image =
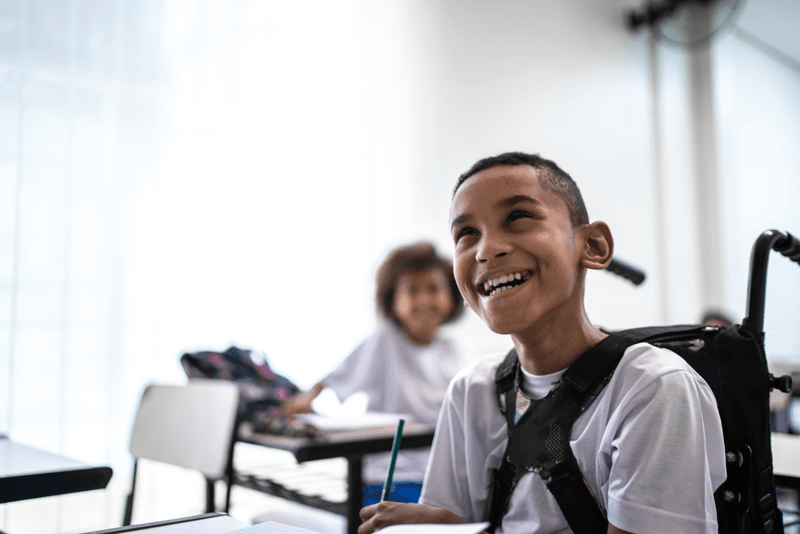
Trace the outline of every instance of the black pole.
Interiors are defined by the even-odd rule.
[[[122,526],[128,526],[131,524],[132,516],[132,511],[135,489],[137,470],[138,460],[134,459],[132,478],[131,489],[130,493],[127,497],[123,521]]]
[[[617,258],[613,258],[606,268],[607,271],[622,277],[626,279],[635,285],[639,285],[643,283],[646,277],[646,275],[644,271],[628,263]]]
[[[359,512],[363,504],[363,493],[362,462],[363,456],[359,455],[347,456],[348,470],[348,491],[347,514],[347,530],[348,534],[356,534],[361,523]]]

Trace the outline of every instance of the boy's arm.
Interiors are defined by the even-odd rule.
[[[607,531],[607,534],[632,534],[630,533],[622,530],[610,524]]]
[[[363,522],[358,530],[358,534],[368,534],[392,525],[401,524],[417,524],[428,523],[451,524],[464,524],[465,520],[444,509],[421,504],[402,503],[386,501],[362,508],[360,515]]]
[[[424,523],[457,524],[467,523],[466,521],[446,510],[425,505],[417,504],[390,502],[386,501],[363,508],[359,514],[363,522],[358,530],[358,534],[369,534],[389,526],[399,524],[420,524]],[[610,524],[606,534],[632,534]]]

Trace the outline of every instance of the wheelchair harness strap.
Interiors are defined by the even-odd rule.
[[[507,511],[511,495],[518,481],[525,473],[534,472],[540,476],[560,507],[570,527],[575,534],[606,534],[608,526],[606,516],[583,476],[569,444],[572,426],[578,417],[595,399],[611,378],[627,347],[664,332],[663,326],[622,331],[608,336],[575,359],[545,398],[530,401],[530,406],[526,408],[527,398],[518,403],[519,391],[519,361],[515,350],[511,350],[496,371],[495,385],[501,410],[506,417],[508,430],[508,445],[500,468],[495,470],[489,515],[491,533],[498,527]],[[518,414],[517,406],[525,413]]]

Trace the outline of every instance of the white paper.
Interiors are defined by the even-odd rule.
[[[384,534],[477,534],[485,530],[489,526],[488,522],[473,524],[422,524],[400,525],[390,526],[379,531]],[[268,521],[230,532],[229,534],[320,534],[315,531],[302,528],[285,525],[272,521]]]
[[[204,534],[227,534],[231,532],[235,529],[238,529],[247,524],[234,519],[226,515],[220,515],[202,519],[184,521],[176,523],[169,523],[164,525],[151,527],[141,532],[165,534],[196,534],[200,532]]]
[[[388,426],[396,427],[400,418],[407,419],[406,415],[374,412],[367,412],[362,414],[352,415],[324,416],[316,414],[300,414],[295,417],[298,421],[312,425],[319,429],[332,431],[343,430],[352,430]]]
[[[286,525],[272,521],[267,521],[236,530],[227,534],[321,534],[316,531],[314,531],[303,528]]]
[[[385,534],[477,534],[489,527],[489,522],[473,524],[420,524],[398,525],[388,527],[378,531]]]

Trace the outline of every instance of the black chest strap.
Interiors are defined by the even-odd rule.
[[[495,382],[500,408],[507,420],[509,441],[500,468],[495,470],[489,514],[491,532],[501,523],[516,484],[524,474],[533,472],[538,474],[554,497],[574,534],[606,534],[608,524],[605,514],[584,478],[569,444],[572,427],[576,419],[594,400],[609,381],[626,348],[658,333],[658,327],[622,331],[605,338],[574,360],[548,395],[541,399],[531,401],[530,406],[517,421],[517,393],[513,384],[520,365],[515,350],[511,350],[496,371]]]

